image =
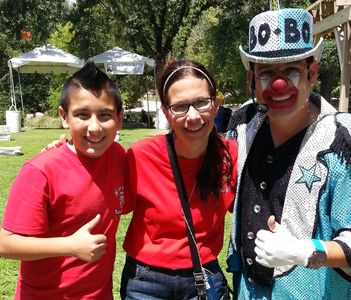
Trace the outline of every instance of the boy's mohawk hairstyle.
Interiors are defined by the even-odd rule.
[[[82,88],[89,91],[93,93],[93,94],[98,93],[104,90],[108,95],[115,102],[118,113],[122,108],[122,101],[120,93],[118,88],[116,84],[102,71],[97,67],[91,58],[86,61],[84,66],[65,81],[61,94],[60,106],[67,112],[70,95],[72,90]]]
[[[91,58],[89,58],[83,67],[75,73],[73,74],[72,78],[76,79],[77,80],[81,83],[82,87],[88,90],[94,90],[92,91],[100,90],[103,86],[109,79],[109,77],[96,66],[94,62]]]

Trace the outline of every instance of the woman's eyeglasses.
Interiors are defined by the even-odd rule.
[[[189,110],[190,106],[193,106],[199,113],[207,111],[212,107],[212,102],[214,101],[215,97],[206,97],[204,98],[200,98],[197,100],[191,103],[179,103],[168,106],[168,108],[173,115],[178,116],[182,116],[186,115]]]

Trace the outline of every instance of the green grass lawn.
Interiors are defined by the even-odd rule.
[[[68,131],[61,129],[26,129],[19,133],[12,134],[11,141],[0,141],[0,147],[8,147],[21,146],[23,151],[24,155],[20,156],[0,156],[0,219],[2,220],[4,210],[9,189],[12,182],[19,171],[22,164],[27,160],[31,158],[35,155],[49,143],[54,140],[58,139],[62,133],[68,135]],[[16,261],[0,258],[0,299],[13,299],[16,285],[18,270],[18,262]],[[117,235],[117,254],[115,263],[114,280],[114,291],[115,299],[120,299],[119,295],[120,277],[124,262],[125,255],[121,246],[132,214],[121,217]],[[121,132],[121,143],[126,149],[135,141],[145,137],[166,132],[154,129],[123,129]],[[229,229],[230,215],[228,214],[226,220],[226,235],[225,244],[219,258],[221,265],[224,271],[226,267],[225,260],[226,252],[229,236]]]

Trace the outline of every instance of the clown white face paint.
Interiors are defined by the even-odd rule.
[[[296,70],[295,70],[291,72],[290,73],[290,74],[286,77],[291,80],[294,86],[297,87],[300,79],[300,72]]]
[[[273,71],[267,71],[263,72],[256,77],[257,78],[259,79],[261,83],[262,89],[266,89],[274,77],[283,77],[288,79],[292,82],[295,87],[297,87],[300,79],[300,70],[292,68],[293,69],[288,68],[282,72],[282,76],[277,76],[277,72],[275,75]]]
[[[300,61],[284,64],[255,64],[254,69],[254,75],[258,82],[255,90],[257,99],[268,106],[269,109],[278,110],[285,110],[295,107],[300,98],[299,99],[301,81],[306,84],[305,79],[307,80],[307,66],[306,61]]]

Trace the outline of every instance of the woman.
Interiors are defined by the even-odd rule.
[[[159,77],[157,89],[162,103],[162,109],[172,129],[170,133],[189,205],[194,226],[196,243],[202,265],[206,270],[216,290],[218,299],[222,298],[225,291],[226,281],[218,263],[217,257],[223,245],[225,213],[233,207],[236,172],[237,146],[234,141],[226,141],[217,134],[214,122],[218,107],[216,96],[216,85],[212,77],[201,64],[186,59],[169,63]],[[128,254],[122,275],[121,292],[121,299],[197,299],[198,295],[193,274],[193,265],[182,207],[173,175],[166,143],[166,136],[162,135],[137,141],[127,152],[129,169],[124,212],[133,211],[133,216],[126,235],[123,247]]]

